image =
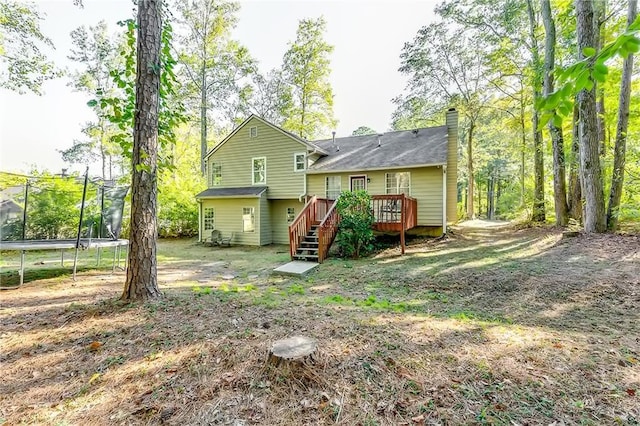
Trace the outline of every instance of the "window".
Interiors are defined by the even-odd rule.
[[[294,155],[294,171],[299,172],[297,171],[302,171],[306,170],[306,154],[304,153],[297,153],[295,154]]]
[[[410,172],[400,172],[398,173],[386,173],[386,194],[399,194],[403,193],[410,196]]]
[[[244,207],[242,216],[243,226],[243,232],[255,232],[255,215],[253,207]]]
[[[287,207],[286,213],[287,223],[292,223],[295,219],[295,208],[291,207]]]
[[[261,157],[257,158],[252,158],[252,184],[266,184],[266,168],[267,166],[266,161],[266,157]]]
[[[211,163],[211,186],[218,186],[222,184],[222,177],[221,164],[217,163]]]
[[[258,130],[257,126],[253,126],[249,128],[250,132],[250,138],[256,138],[258,134]]]
[[[214,230],[215,228],[215,215],[214,208],[206,207],[204,209],[203,215],[204,213],[203,218],[204,230],[207,231]]]
[[[326,179],[326,198],[329,199],[334,200],[338,198],[341,192],[341,176],[327,176]]]

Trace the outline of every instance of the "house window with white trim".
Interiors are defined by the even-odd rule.
[[[410,172],[398,172],[394,173],[386,173],[386,194],[399,194],[403,193],[409,196],[410,194]]]
[[[266,184],[267,162],[266,157],[252,158],[252,184],[256,185],[257,184]]]
[[[243,232],[255,232],[255,212],[254,207],[244,207],[242,211]]]
[[[341,176],[326,176],[326,198],[332,200],[336,200],[339,196],[341,192]]]
[[[211,163],[211,186],[218,186],[222,184],[222,175],[221,164],[219,163]]]
[[[287,207],[286,214],[287,223],[292,223],[295,219],[295,208],[293,207]]]
[[[250,138],[257,138],[258,134],[258,130],[257,126],[251,126],[249,130],[249,134]]]
[[[215,230],[215,213],[214,208],[209,207],[205,207],[203,211],[203,226],[205,231]]]
[[[298,172],[306,170],[306,154],[304,153],[295,153],[294,156],[294,171]]]

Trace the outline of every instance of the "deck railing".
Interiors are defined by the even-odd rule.
[[[410,229],[417,226],[417,200],[404,194],[388,194],[384,195],[372,195],[372,208],[374,216],[374,221],[376,225],[386,224],[390,224],[389,230],[400,230],[404,227],[404,230]]]
[[[336,206],[338,202],[333,202],[327,213],[318,228],[318,262],[321,264],[328,255],[329,249],[337,233],[339,218]]]
[[[334,201],[312,196],[301,211],[294,220],[289,227],[290,256],[293,258],[299,246],[311,229],[312,225],[317,224],[324,219],[331,206]]]

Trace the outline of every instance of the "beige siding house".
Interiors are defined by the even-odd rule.
[[[225,236],[232,236],[232,243],[250,245],[289,244],[289,225],[302,210],[309,196],[334,199],[343,191],[363,189],[374,195],[403,193],[417,200],[417,226],[430,228],[437,233],[446,230],[446,223],[456,221],[458,116],[456,110],[449,110],[444,126],[386,133],[378,135],[355,136],[314,141],[306,141],[254,115],[247,119],[206,155],[208,189],[196,196],[200,207],[200,239],[206,239],[215,228]]]

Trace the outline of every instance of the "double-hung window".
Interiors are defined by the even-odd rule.
[[[203,211],[203,226],[205,231],[215,230],[215,213],[214,208],[209,207],[205,207]]]
[[[341,190],[341,176],[326,176],[326,198],[332,200],[336,200],[340,196]]]
[[[386,194],[399,194],[403,193],[408,196],[410,195],[410,172],[398,172],[394,173],[386,173]]]
[[[297,172],[306,170],[306,154],[304,153],[295,153],[294,156],[294,171]]]
[[[292,223],[295,219],[295,208],[293,207],[287,207],[286,213],[287,223]]]
[[[244,207],[242,211],[242,216],[243,232],[255,232],[255,212],[254,207]]]
[[[256,185],[257,184],[266,184],[267,174],[267,162],[266,157],[258,157],[252,159],[252,184]]]
[[[222,168],[220,163],[211,163],[211,186],[218,186],[222,184]]]

